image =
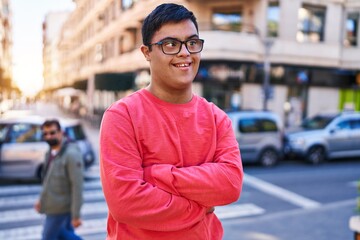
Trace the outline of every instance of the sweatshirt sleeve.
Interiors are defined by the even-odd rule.
[[[67,171],[69,175],[69,179],[71,184],[71,211],[72,217],[73,219],[80,218],[80,210],[83,203],[83,162],[81,153],[77,146],[73,146],[73,147],[67,149]]]
[[[109,209],[109,213],[116,221],[149,230],[160,231],[174,231],[183,229],[191,226],[203,219],[206,214],[206,207],[202,206],[196,202],[174,194],[165,191],[145,181],[143,175],[142,159],[138,150],[134,128],[125,107],[121,108],[116,107],[116,111],[112,109],[107,110],[103,117],[100,133],[100,174],[105,198]]]
[[[217,126],[216,149],[213,157],[213,161],[202,164],[198,166],[182,167],[176,167],[166,164],[156,164],[145,169],[145,180],[149,181],[160,188],[172,193],[175,193],[188,199],[195,201],[200,204],[206,206],[216,206],[225,205],[238,200],[242,189],[243,171],[239,148],[232,127],[231,120],[224,114]]]

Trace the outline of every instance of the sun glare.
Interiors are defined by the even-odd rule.
[[[33,64],[25,64],[20,67],[14,66],[13,71],[13,75],[15,82],[20,90],[21,90],[22,94],[26,96],[31,97],[35,95],[42,89],[43,85],[43,79],[41,75],[42,74],[34,74],[34,70],[36,73],[37,69],[37,68],[41,68],[41,66],[37,66]],[[34,77],[39,76],[35,79]]]

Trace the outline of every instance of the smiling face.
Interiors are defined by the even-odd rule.
[[[190,54],[184,44],[182,44],[180,52],[174,55],[167,55],[163,53],[160,45],[145,46],[143,45],[141,49],[146,59],[150,62],[151,80],[148,90],[161,99],[171,102],[186,102],[190,100],[192,96],[191,86],[199,68],[200,58],[200,53]],[[194,24],[191,20],[184,20],[177,23],[172,22],[165,24],[154,34],[151,43],[155,43],[170,38],[185,41],[191,39],[198,39],[198,33]]]

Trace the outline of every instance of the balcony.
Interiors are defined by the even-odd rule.
[[[347,66],[358,63],[360,52],[348,50],[344,51],[341,55],[342,47],[338,45],[323,43],[300,43],[294,40],[294,41],[285,40],[280,38],[274,38],[270,53],[270,59],[272,63],[287,64],[310,66],[329,67],[344,67],[341,60],[347,61]],[[199,36],[205,40],[205,45],[202,54],[202,59],[207,60],[213,60],[217,59],[259,62],[263,61],[264,48],[261,37],[254,33],[219,31],[201,31]]]

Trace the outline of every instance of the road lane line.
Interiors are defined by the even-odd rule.
[[[293,192],[291,192],[285,189],[264,181],[258,178],[256,178],[245,173],[244,178],[244,183],[257,189],[268,194],[276,197],[286,201],[303,208],[306,209],[317,208],[321,206],[321,203],[304,197]]]

